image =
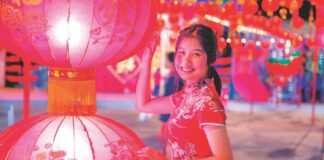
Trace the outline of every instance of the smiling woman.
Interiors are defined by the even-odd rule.
[[[221,86],[220,78],[215,70],[211,65],[216,59],[217,44],[215,38],[215,34],[208,26],[197,24],[188,27],[181,31],[176,43],[175,66],[179,81],[183,87],[178,87],[177,92],[169,96],[155,98],[151,99],[149,86],[150,82],[149,78],[152,58],[155,47],[154,43],[143,52],[143,64],[137,87],[136,102],[136,106],[139,111],[144,112],[161,114],[166,113],[171,113],[171,117],[167,123],[164,135],[167,139],[166,152],[166,157],[170,159],[221,159],[228,160],[232,159],[232,152],[230,143],[228,137],[225,123],[226,117],[224,108],[219,98]],[[161,159],[166,158],[158,154],[153,154],[144,148],[140,154],[146,153],[147,158],[156,159]]]

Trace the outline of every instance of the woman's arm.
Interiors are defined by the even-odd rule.
[[[209,144],[210,147],[213,154],[213,156],[201,159],[202,160],[232,160],[233,158],[232,151],[226,128],[227,127],[209,125],[205,125],[204,124],[203,129],[207,137]]]
[[[165,113],[171,113],[173,108],[172,108],[170,100],[170,96],[156,98],[154,99],[151,98],[150,80],[151,70],[151,64],[154,51],[155,51],[156,41],[152,41],[149,47],[146,47],[143,53],[140,75],[137,83],[136,92],[136,105],[135,105],[138,111],[150,113],[158,113],[156,114]]]

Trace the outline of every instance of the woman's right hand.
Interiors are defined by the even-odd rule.
[[[151,62],[152,59],[155,51],[156,49],[157,44],[159,36],[158,32],[154,32],[153,35],[152,40],[151,38],[150,42],[145,48],[142,55],[142,62]]]

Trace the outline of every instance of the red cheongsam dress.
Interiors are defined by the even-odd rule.
[[[207,157],[212,155],[207,138],[202,127],[205,124],[225,127],[225,123],[226,117],[223,106],[216,91],[215,87],[211,79],[206,79],[197,83],[186,86],[181,90],[172,95],[171,99],[172,103],[175,108],[166,126],[165,135],[167,139],[167,147],[171,155],[171,159],[191,159]]]

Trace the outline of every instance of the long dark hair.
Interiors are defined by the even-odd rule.
[[[213,30],[207,26],[202,24],[194,24],[182,30],[181,30],[176,43],[176,52],[180,42],[181,42],[183,38],[192,36],[196,37],[199,41],[202,48],[207,55],[207,65],[209,66],[208,71],[208,78],[213,78],[216,89],[219,95],[221,94],[221,90],[222,86],[221,81],[219,75],[212,65],[216,59],[217,51],[217,44],[215,31],[214,33]],[[178,87],[177,87],[179,91],[182,88],[183,84],[183,79],[182,81],[179,77]]]

